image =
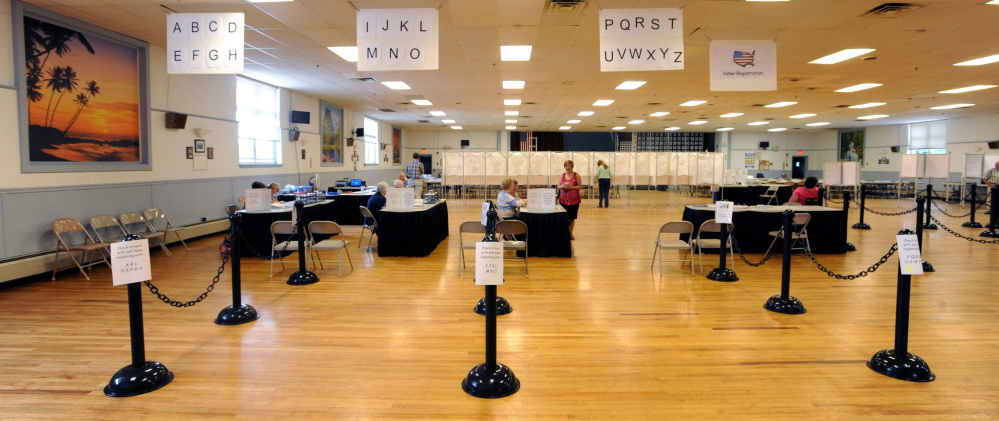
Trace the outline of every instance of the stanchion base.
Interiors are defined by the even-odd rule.
[[[319,278],[314,272],[308,271],[297,271],[291,275],[286,283],[290,285],[307,285],[319,282]]]
[[[937,225],[931,223],[929,224],[925,224],[923,225],[923,229],[937,230],[938,229]]]
[[[981,237],[994,238],[999,238],[999,231],[983,231],[980,235]]]
[[[977,222],[969,222],[962,223],[962,227],[973,228],[981,228],[983,227],[981,223]]]
[[[219,315],[213,322],[219,325],[236,325],[248,323],[257,320],[260,316],[257,312],[254,307],[243,303],[238,309],[233,306],[229,306],[220,311]]]
[[[128,397],[140,395],[157,390],[170,383],[174,378],[174,374],[161,363],[153,361],[146,361],[144,365],[138,368],[130,364],[117,371],[109,383],[104,389],[105,395],[111,397]]]
[[[496,315],[499,316],[508,314],[513,311],[512,307],[506,299],[502,297],[496,297]],[[487,313],[487,308],[485,298],[484,298],[479,301],[474,309],[475,314],[486,315]]]
[[[799,300],[793,297],[789,296],[786,299],[779,295],[771,296],[763,307],[766,309],[777,313],[788,314],[803,314],[807,311]]]
[[[498,363],[491,369],[484,363],[473,368],[462,382],[462,389],[467,393],[472,396],[480,398],[501,398],[512,395],[518,391],[520,387],[520,382],[509,367],[503,365]]]
[[[863,229],[867,230],[871,229],[870,225],[869,225],[865,223],[860,223],[858,222],[851,227],[854,229]]]
[[[928,262],[926,261],[922,261],[922,265],[924,273],[925,272],[935,272],[935,270],[932,265]]]
[[[712,269],[706,277],[711,280],[723,282],[732,282],[740,280],[732,269],[724,268],[718,268]]]
[[[846,245],[845,250],[848,251],[855,251],[857,250],[855,246],[851,243],[847,242]]]
[[[931,371],[926,362],[919,357],[911,353],[907,353],[905,359],[895,358],[893,349],[888,349],[877,352],[867,363],[868,367],[876,372],[892,378],[908,381],[917,382],[927,382],[935,380],[935,376]]]

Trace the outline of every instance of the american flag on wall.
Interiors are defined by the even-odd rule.
[[[536,151],[537,147],[537,139],[532,136],[533,132],[528,131],[520,133],[520,151]]]
[[[734,63],[743,67],[746,67],[747,65],[751,65],[755,66],[754,62],[755,50],[752,52],[747,52],[735,51],[733,55],[733,59]]]

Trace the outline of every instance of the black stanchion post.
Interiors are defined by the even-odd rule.
[[[925,222],[923,228],[926,229],[934,230],[938,229],[937,225],[933,224],[931,221],[931,216],[932,198],[933,190],[932,185],[928,184],[926,190],[925,217]]]
[[[999,195],[999,186],[993,186],[990,190],[991,197],[990,202],[990,221],[987,226],[990,229],[982,232],[979,236],[991,238],[999,238],[999,234],[996,230],[999,226],[999,221],[996,220],[999,218],[999,212],[997,212],[997,195]]]
[[[489,310],[488,300],[489,302],[488,293],[486,297],[479,300],[476,305],[473,311],[477,314],[486,315],[493,313],[497,315],[505,315],[510,313],[514,310],[506,298],[494,296],[495,306],[493,310]],[[487,218],[486,233],[483,238],[482,242],[500,242],[496,235],[496,224],[498,220],[498,214],[495,206],[492,201],[488,201],[490,205],[489,211],[487,211]]]
[[[846,224],[848,224],[849,218],[849,212],[851,199],[851,195],[849,191],[843,190],[843,209],[845,214],[845,218]],[[845,249],[847,251],[856,251],[856,247],[851,243],[847,241]],[[863,212],[863,209],[860,210]]]
[[[720,226],[720,245],[719,249],[720,261],[719,267],[712,269],[706,277],[711,280],[725,282],[732,282],[740,280],[734,270],[726,268],[726,259],[728,239],[729,234],[727,230],[728,224],[722,223]]]
[[[118,370],[104,389],[105,395],[111,397],[126,397],[135,396],[155,391],[170,383],[174,378],[174,374],[159,362],[145,360],[144,337],[141,286],[139,282],[127,284],[129,312],[132,363]],[[140,240],[139,236],[129,235],[122,240],[129,241]]]
[[[916,382],[927,382],[935,380],[935,376],[922,358],[907,352],[911,280],[911,275],[904,275],[899,265],[898,276],[896,311],[895,338],[894,349],[888,349],[877,352],[867,363],[868,367],[883,375],[897,379]],[[900,235],[913,233],[906,229],[899,232]]]
[[[770,297],[763,307],[766,309],[777,313],[790,314],[804,314],[806,310],[801,302],[797,299],[789,295],[790,279],[791,247],[793,240],[793,219],[796,213],[790,209],[783,212],[784,219],[783,226],[783,251],[782,274],[781,294]]]
[[[316,283],[320,280],[315,273],[307,270],[306,263],[305,239],[306,235],[305,231],[306,229],[303,216],[303,212],[305,205],[303,201],[296,201],[294,205],[297,216],[297,238],[299,262],[299,270],[290,275],[289,279],[286,283],[290,285],[306,285]]]
[[[919,245],[920,252],[922,256],[923,244],[923,213],[925,198],[919,196],[916,200],[917,204],[916,213],[917,222],[916,223],[916,233]],[[924,272],[933,272],[935,271],[932,265],[923,259],[922,264]]]
[[[869,225],[864,222],[865,209],[866,205],[866,185],[861,183],[860,188],[860,203],[859,222],[853,225],[852,228],[857,229],[872,229]]]
[[[230,231],[229,238],[231,243],[229,250],[230,254],[233,303],[232,305],[221,310],[214,322],[220,325],[237,325],[255,321],[260,317],[255,308],[249,305],[241,303],[241,290],[240,241],[237,239],[240,234],[239,230],[242,214],[238,213],[234,213],[230,218]]]
[[[970,220],[962,224],[963,227],[974,228],[980,228],[982,227],[981,223],[975,221],[975,216],[977,208],[977,183],[971,183],[971,195],[970,204],[971,208],[970,215]]]

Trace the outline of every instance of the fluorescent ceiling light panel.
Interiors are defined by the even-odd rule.
[[[728,118],[736,117],[744,115],[744,113],[729,113],[722,115],[719,117]]]
[[[633,121],[629,121],[628,124],[637,125],[637,124],[641,124],[645,122],[644,120],[631,120]]]
[[[560,126],[559,129],[562,130],[570,130],[571,128],[571,126]]]
[[[518,123],[516,122],[519,120],[513,119],[512,119],[505,120],[505,123],[512,124]]]
[[[890,116],[888,115],[870,115],[866,116],[858,117],[858,120],[869,120],[883,118]]]
[[[502,81],[503,90],[504,89],[524,89],[525,85],[525,81]]]
[[[335,53],[343,59],[348,62],[358,62],[358,50],[356,46],[349,46],[347,47],[328,47],[328,49]]]
[[[508,116],[515,116],[519,115],[519,111],[505,111],[504,114]]]
[[[989,56],[972,60],[954,64],[956,66],[975,66],[999,62],[999,54],[995,55]]]
[[[504,99],[504,105],[521,105],[521,102],[523,102],[519,99]]]
[[[986,3],[987,4],[999,5],[999,0],[993,0]]]
[[[595,106],[607,106],[613,103],[616,100],[598,100],[591,105]]]
[[[508,130],[515,130],[516,128],[516,126],[505,126],[505,129]]]
[[[935,107],[931,107],[931,109],[936,110],[943,110],[959,108],[965,108],[970,107],[976,105],[974,104],[951,104],[953,105],[948,105]]]
[[[581,122],[581,120],[575,119],[571,120],[568,120],[567,123],[570,124],[576,124]]]
[[[863,83],[860,84],[844,88],[834,91],[837,92],[844,92],[842,93],[851,92],[855,92],[880,86],[883,84],[875,83]]]
[[[766,130],[769,132],[776,132],[785,131],[788,129],[784,128],[774,128]]]
[[[444,119],[443,121],[442,119],[442,123],[447,124],[453,124],[457,121],[450,119]]]
[[[456,126],[451,126],[451,128],[455,130],[459,130],[463,129],[462,126],[454,125]]]
[[[938,93],[961,93],[974,91],[987,89],[992,88],[999,86],[999,85],[975,85],[967,87],[941,91]]]
[[[849,108],[856,109],[869,108],[879,106],[886,105],[886,103],[866,103],[864,104],[860,104],[852,106],[847,107]]]
[[[696,100],[692,100],[694,101],[690,101],[680,104],[682,106],[695,106],[703,104],[707,102],[708,101]]]
[[[802,114],[794,115],[790,116],[790,118],[798,119],[802,118],[806,118],[816,116],[816,114],[812,113],[804,113],[806,114]]]
[[[526,46],[522,45],[517,46],[501,46],[501,61],[530,61],[533,46],[528,45]]]
[[[808,62],[812,64],[832,64],[837,63],[856,57],[875,51],[875,49],[847,49],[840,51],[815,60]]]
[[[656,112],[651,114],[650,113],[650,117],[659,117],[664,116],[670,114],[669,112]]]
[[[770,105],[765,105],[766,108],[775,108],[784,107],[792,105],[797,104],[797,102],[776,102],[778,103],[768,104]]]
[[[828,125],[831,123],[827,122],[818,122],[814,123],[810,123],[805,125],[808,126],[813,126],[811,127],[818,126]]]
[[[591,116],[596,112],[590,111],[582,111],[577,114],[580,116]]]
[[[756,121],[758,122],[752,122],[747,124],[751,126],[766,125],[771,123],[767,121]]]
[[[445,116],[446,114],[445,112],[441,111],[430,111],[429,114],[433,116]]]
[[[415,99],[411,101],[411,102],[416,105],[427,106],[433,105],[429,100],[421,99]]]
[[[735,129],[731,127],[727,127],[725,128],[720,128],[716,130],[718,131],[730,131]]]
[[[670,131],[674,131],[682,129],[679,127],[673,126],[675,127],[668,127],[663,130]]]
[[[703,120],[695,120],[697,121],[692,121],[687,124],[695,125],[698,125],[707,123],[707,121]]]
[[[618,127],[613,127],[612,130],[623,130],[627,128],[624,126],[616,126]]]
[[[396,90],[407,90],[412,88],[404,82],[400,81],[386,81],[381,83],[391,89]]]
[[[638,88],[642,86],[648,82],[645,81],[625,81],[616,87],[616,89],[621,90],[633,90]]]

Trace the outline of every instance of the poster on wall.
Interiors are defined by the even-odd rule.
[[[393,126],[392,131],[392,164],[401,164],[401,129]]]
[[[643,9],[604,9],[599,12],[600,59],[601,72],[624,71],[684,70],[684,55],[682,11],[680,8],[645,8]]]
[[[320,124],[319,131],[321,142],[321,166],[343,166],[343,144],[344,140],[343,125],[343,109],[320,100]]]
[[[17,60],[24,70],[19,99],[21,106],[22,171],[30,172],[149,170],[148,112],[147,44],[121,35],[17,2],[15,13],[20,13],[16,44],[24,47]]]
[[[839,161],[850,161],[863,162],[863,156],[865,145],[865,129],[857,130],[843,130],[839,131]]]
[[[434,8],[403,8],[399,9],[357,9],[357,40],[358,50],[357,71],[375,71],[434,70],[438,69],[439,40],[438,25],[439,11]]]

